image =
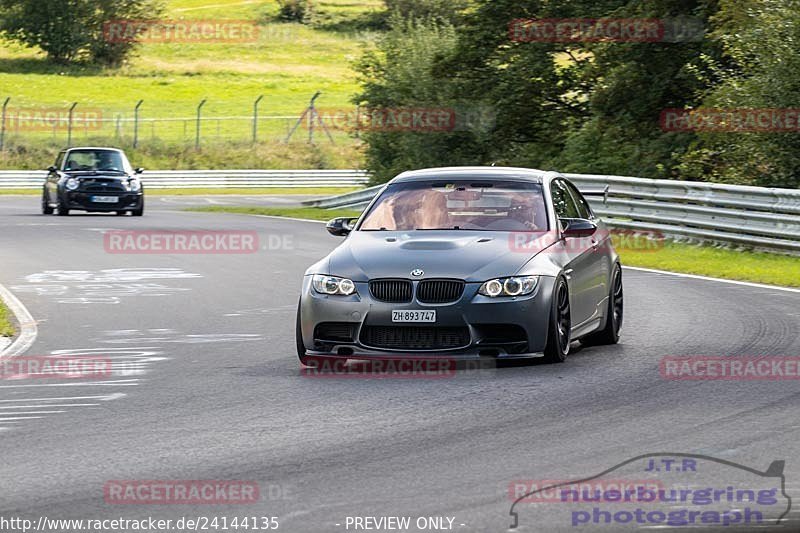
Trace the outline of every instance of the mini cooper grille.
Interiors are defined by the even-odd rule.
[[[470,335],[467,327],[424,327],[402,326],[365,326],[362,330],[361,343],[370,347],[401,350],[428,350],[461,348],[470,345]]]
[[[125,190],[121,182],[114,180],[97,180],[93,181],[84,181],[80,190],[87,192],[124,192]]]
[[[417,290],[417,298],[420,302],[427,303],[442,303],[453,302],[459,300],[463,294],[465,283],[460,280],[427,280],[419,283]]]
[[[407,280],[377,280],[369,282],[370,291],[373,297],[380,301],[395,303],[406,303],[412,300],[413,287],[411,281]]]

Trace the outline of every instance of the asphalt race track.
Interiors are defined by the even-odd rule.
[[[562,366],[533,365],[495,369],[465,369],[442,379],[310,377],[301,373],[294,346],[295,309],[303,270],[340,243],[317,223],[240,215],[183,212],[179,209],[193,199],[150,200],[144,218],[78,214],[66,218],[39,215],[38,197],[0,197],[0,282],[23,302],[38,322],[39,336],[25,356],[94,355],[113,359],[114,374],[100,380],[28,379],[0,381],[0,514],[7,516],[87,519],[276,516],[283,532],[353,531],[346,517],[397,516],[453,518],[451,530],[469,532],[507,531],[510,524],[509,484],[516,480],[586,479],[638,455],[657,453],[703,454],[764,471],[774,460],[785,460],[785,490],[794,503],[780,531],[800,531],[800,389],[797,381],[671,381],[660,377],[659,362],[664,356],[800,356],[800,293],[629,270],[625,270],[626,312],[620,346],[578,349]],[[247,480],[259,483],[261,499],[252,505],[120,505],[105,503],[104,486],[109,480]],[[263,248],[254,254],[156,255],[106,253],[104,230],[257,230]],[[519,531],[615,531],[611,527],[571,526],[558,505],[526,504],[520,510]],[[257,203],[286,203],[285,199],[266,199]]]

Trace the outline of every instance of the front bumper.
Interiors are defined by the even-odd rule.
[[[311,276],[305,276],[300,307],[300,327],[307,355],[355,359],[444,358],[456,360],[473,360],[485,358],[507,359],[540,357],[546,344],[551,307],[554,278],[541,276],[535,292],[525,297],[493,299],[477,294],[481,283],[467,283],[460,299],[452,303],[442,304],[424,304],[415,299],[410,303],[387,303],[373,299],[367,282],[356,282],[357,293],[348,297],[320,295],[311,288]],[[435,324],[397,324],[392,322],[392,310],[435,310],[437,314]]]
[[[133,210],[140,208],[143,200],[143,192],[119,192],[115,191],[105,192],[95,192],[67,191],[63,194],[63,198],[69,209],[83,210],[93,212],[109,212]],[[116,197],[118,201],[114,203],[94,202],[92,198],[97,196]]]

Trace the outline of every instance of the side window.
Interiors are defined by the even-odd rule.
[[[54,166],[61,171],[63,163],[65,155],[65,152],[61,151],[58,155]]]
[[[551,183],[551,189],[555,211],[558,218],[581,218],[578,210],[572,197],[563,181],[559,180],[553,180]]]
[[[593,219],[593,213],[588,203],[581,193],[577,189],[574,185],[570,183],[566,183],[571,195],[575,202],[580,218],[587,219]]]

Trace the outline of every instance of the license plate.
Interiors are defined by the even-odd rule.
[[[392,310],[392,321],[395,323],[436,323],[436,311],[432,310]]]
[[[119,198],[115,196],[93,196],[92,201],[96,203],[117,203],[119,200]]]

